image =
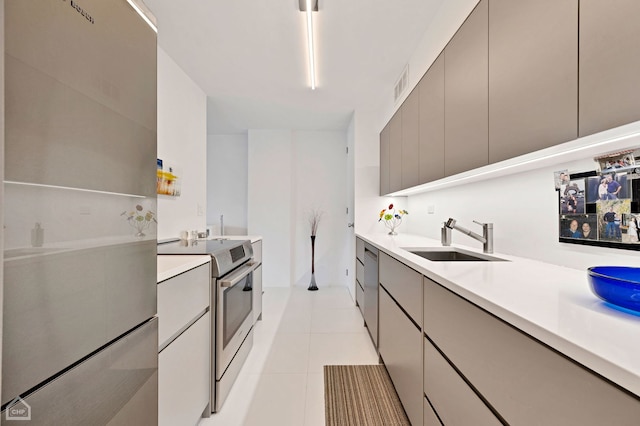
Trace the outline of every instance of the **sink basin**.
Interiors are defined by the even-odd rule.
[[[491,261],[506,261],[502,259],[488,255],[469,252],[458,249],[420,249],[406,248],[405,250],[422,257],[431,261],[457,262],[480,261],[478,262]]]

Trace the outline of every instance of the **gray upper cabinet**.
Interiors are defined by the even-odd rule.
[[[389,189],[389,168],[390,130],[390,122],[385,127],[380,134],[380,195],[384,195],[390,192]]]
[[[419,133],[420,101],[419,90],[414,89],[404,102],[401,108],[402,132],[402,168],[401,172],[402,178],[402,188],[408,188],[420,184],[419,175],[419,150],[420,146]]]
[[[635,121],[640,119],[640,51],[638,44],[640,37],[640,3],[636,0],[580,0],[580,23],[579,48],[580,52],[579,135],[583,136]]]
[[[92,16],[102,16],[122,23],[118,31],[106,23],[93,25],[90,31],[81,30],[87,23],[86,19],[77,19],[77,14],[60,12],[59,2],[44,2],[36,7],[29,2],[13,2],[6,3],[7,9],[5,55],[5,180],[155,197],[156,191],[157,40],[155,32],[145,25],[140,25],[139,18],[126,4],[116,7],[106,2],[92,2]],[[59,25],[52,25],[51,16],[61,20]],[[24,23],[29,23],[29,30],[19,27]],[[88,154],[97,160],[87,162]],[[118,52],[106,56],[103,52]]]
[[[389,165],[389,192],[394,192],[402,189],[402,111],[400,108],[391,119],[390,124]]]
[[[488,0],[482,0],[476,7],[451,40],[444,51],[445,57],[445,175],[448,176],[488,164]]]
[[[440,54],[423,77],[418,86],[419,94],[419,183],[424,183],[444,177],[444,168],[445,136],[444,131],[445,123],[444,106],[445,102],[444,97],[445,80],[444,69],[444,55]]]
[[[531,1],[489,0],[489,162],[493,163],[571,140],[577,138],[578,101],[578,0],[541,0]],[[590,1],[601,9],[614,9],[609,2]],[[610,65],[605,62],[597,62],[609,71]],[[636,112],[640,106],[640,101],[636,100]],[[636,42],[640,34],[639,29],[635,38]],[[621,51],[635,50],[630,47]],[[600,23],[597,29],[600,38]],[[598,78],[596,85],[601,84]],[[640,70],[637,65],[636,73]]]

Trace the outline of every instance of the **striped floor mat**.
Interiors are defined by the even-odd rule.
[[[391,426],[411,426],[389,376],[383,365],[336,365],[334,366],[324,366],[325,415],[326,426],[374,426],[378,425]]]

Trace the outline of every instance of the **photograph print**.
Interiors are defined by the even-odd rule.
[[[561,215],[559,224],[560,236],[562,238],[567,238],[589,240],[597,240],[598,233],[597,231],[598,223],[597,216],[592,214],[583,214],[581,215]]]
[[[569,182],[561,187],[560,194],[560,214],[566,215],[569,214],[585,214],[585,179],[570,180]]]
[[[596,208],[598,221],[599,239],[605,241],[618,242],[622,242],[622,238],[623,228],[622,224],[623,216],[630,214],[631,200],[626,199],[624,200],[602,200],[597,202]]]
[[[634,150],[628,150],[593,158],[597,163],[602,174],[619,171],[624,171],[632,169],[635,164]]]
[[[636,244],[640,243],[640,227],[638,226],[640,223],[640,215],[631,213],[627,214],[625,212],[622,216],[622,242],[630,244]]]

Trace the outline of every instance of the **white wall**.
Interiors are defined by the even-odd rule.
[[[158,158],[180,167],[182,171],[181,182],[182,193],[180,197],[158,196],[158,239],[176,238],[182,230],[197,230],[204,231],[206,227],[206,138],[206,95],[184,72],[165,51],[158,46]]]
[[[350,232],[347,227],[346,202],[346,153],[347,139],[346,132],[273,130],[250,130],[248,144],[248,233],[263,236],[263,286],[309,286],[311,250],[308,212],[314,208],[324,211],[317,233],[315,265],[317,286],[346,285],[346,269],[351,262],[345,251]]]
[[[558,243],[558,194],[554,188],[553,172],[567,167],[572,173],[594,170],[595,163],[587,158],[558,166],[546,167],[522,173],[408,197],[410,214],[413,218],[407,229],[412,233],[439,239],[442,222],[453,216],[460,225],[481,233],[481,228],[471,221],[494,222],[494,252],[525,257],[572,268],[581,269],[597,265],[638,265],[638,253],[631,251],[562,243]],[[482,244],[455,230],[451,232],[453,242],[481,249]],[[428,214],[428,205],[435,206],[435,214]]]
[[[247,229],[248,151],[248,137],[245,133],[241,135],[207,135],[207,224],[214,227],[214,234],[218,234],[220,226],[220,215],[224,215],[224,221],[225,235],[247,235]]]

